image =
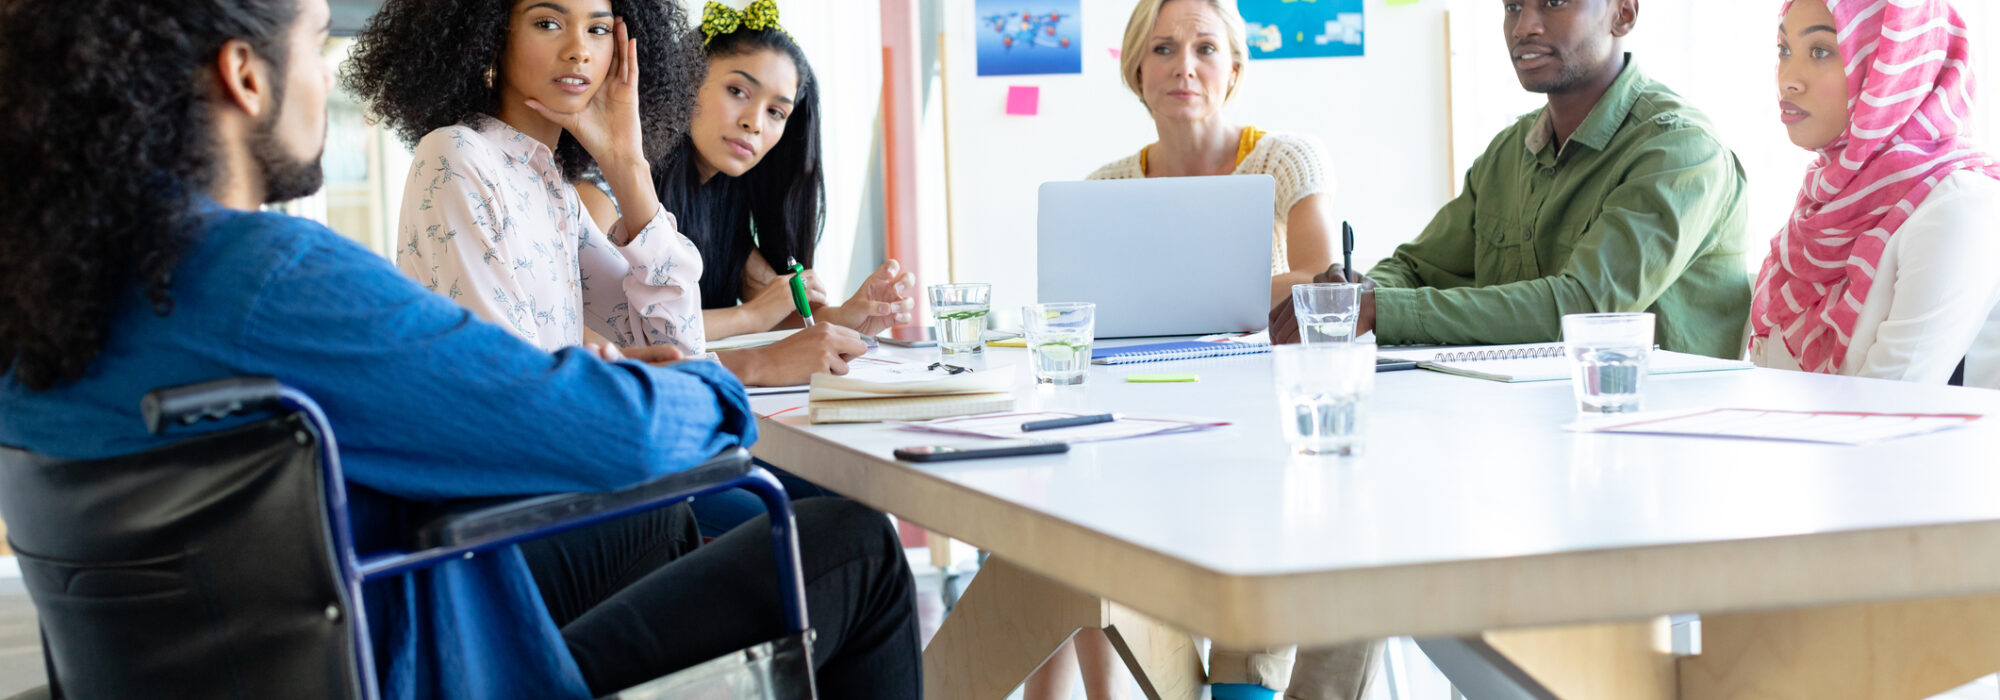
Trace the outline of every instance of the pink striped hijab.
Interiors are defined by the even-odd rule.
[[[1756,283],[1751,311],[1752,337],[1779,336],[1805,371],[1840,373],[1863,304],[1888,241],[1943,178],[1964,169],[2000,178],[2000,165],[1961,137],[1972,114],[1974,82],[1964,21],[1946,0],[1825,0],[1835,19],[1848,85],[1850,127],[1841,137],[1822,149],[1807,173],[1792,216],[1774,241]]]

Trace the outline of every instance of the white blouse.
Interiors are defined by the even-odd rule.
[[[477,127],[458,125],[429,132],[417,145],[401,209],[396,265],[407,275],[549,352],[581,343],[585,325],[622,346],[672,344],[690,356],[702,354],[705,342],[698,283],[703,263],[693,243],[679,232],[673,215],[661,210],[625,246],[618,246],[587,216],[573,186],[566,181],[548,146],[496,119],[487,118]]]
[[[2000,273],[1995,272],[1992,261],[2000,259],[2000,180],[1967,171],[1944,177],[1888,241],[1870,291],[1863,304],[1842,367],[1842,374],[1943,385],[1962,359],[1966,364],[1965,385],[2000,389]],[[1759,337],[1752,340],[1748,358],[1759,366],[1795,370],[1800,366],[1780,338]]]

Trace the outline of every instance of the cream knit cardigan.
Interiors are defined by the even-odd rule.
[[[1273,275],[1291,272],[1287,242],[1287,227],[1290,211],[1297,203],[1310,195],[1324,193],[1330,196],[1334,189],[1334,178],[1322,145],[1311,136],[1272,131],[1265,133],[1231,174],[1263,174],[1271,176],[1276,181],[1271,267]],[[1088,177],[1093,180],[1143,178],[1139,153],[1134,154],[1100,167]]]

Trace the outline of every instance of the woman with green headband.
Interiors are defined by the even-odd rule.
[[[781,25],[774,0],[759,0],[738,11],[712,1],[705,6],[701,28],[708,67],[689,127],[653,169],[659,202],[677,216],[683,232],[697,244],[704,264],[700,284],[707,338],[714,339],[801,324],[787,290],[789,276],[779,274],[793,259],[810,271],[824,220],[825,200],[820,150],[818,84],[803,51]],[[916,282],[895,260],[887,260],[842,305],[825,305],[826,295],[807,271],[815,319],[871,334],[911,320]],[[617,221],[617,208],[603,188],[579,187],[585,204],[599,222]]]

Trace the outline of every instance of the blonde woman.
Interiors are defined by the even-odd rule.
[[[1120,61],[1124,83],[1142,102],[1156,124],[1156,140],[1134,154],[1099,168],[1090,179],[1264,174],[1276,180],[1272,250],[1271,300],[1289,299],[1291,286],[1307,282],[1334,262],[1330,210],[1334,182],[1322,145],[1309,136],[1262,130],[1228,118],[1222,111],[1241,86],[1248,58],[1245,25],[1232,0],[1140,0],[1127,25]]]
[[[1121,52],[1121,74],[1126,85],[1140,100],[1155,122],[1157,139],[1134,154],[1101,167],[1089,177],[1097,179],[1264,174],[1277,181],[1272,236],[1271,302],[1289,299],[1291,286],[1306,282],[1333,264],[1330,208],[1333,180],[1321,144],[1308,136],[1261,130],[1229,118],[1223,111],[1242,84],[1248,57],[1245,24],[1233,0],[1140,0],[1128,21]],[[1292,648],[1253,651],[1213,649],[1210,658],[1211,697],[1215,700],[1294,698],[1353,700],[1364,695],[1380,644],[1361,643],[1295,654]],[[1081,665],[1089,699],[1119,698],[1124,683],[1117,656],[1101,630],[1082,630],[1029,680],[1025,695],[1028,700],[1070,697],[1071,669]]]

